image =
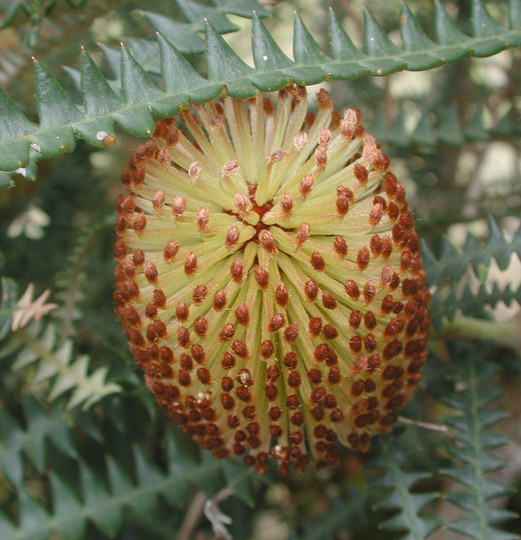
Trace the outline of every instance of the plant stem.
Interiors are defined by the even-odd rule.
[[[192,534],[193,530],[197,524],[202,514],[207,497],[205,493],[199,490],[193,497],[190,503],[188,510],[185,515],[182,525],[175,540],[189,540]]]
[[[513,348],[519,350],[521,349],[521,321],[518,317],[502,322],[490,320],[486,320],[469,317],[458,317],[452,321],[445,323],[440,333],[435,337],[491,340],[500,345]]]

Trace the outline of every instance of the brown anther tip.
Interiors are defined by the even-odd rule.
[[[231,225],[228,230],[226,236],[225,240],[225,244],[226,248],[230,249],[231,248],[237,244],[240,238],[240,235],[238,227],[234,225]]]
[[[299,189],[302,196],[305,197],[311,193],[313,187],[314,181],[312,176],[311,175],[307,175],[301,180],[300,184]]]
[[[198,210],[196,217],[196,222],[198,227],[201,232],[205,232],[207,229],[208,224],[209,220],[209,213],[208,209],[203,207]]]
[[[229,161],[224,164],[221,172],[221,176],[225,178],[226,178],[235,174],[240,170],[240,165],[238,161],[236,160],[232,160],[234,161]]]
[[[303,245],[310,236],[311,234],[311,229],[308,223],[303,223],[299,228],[295,236],[294,242],[297,247],[297,248]]]
[[[320,272],[324,271],[326,265],[323,257],[316,251],[312,253],[310,260],[311,265],[315,270]]]
[[[287,289],[284,283],[280,283],[277,287],[275,291],[275,299],[278,305],[283,308],[286,308],[288,304],[289,300],[288,290]]]
[[[318,139],[318,144],[321,146],[327,147],[332,137],[331,132],[328,128],[322,128],[319,134]]]
[[[203,167],[201,163],[199,162],[193,162],[189,167],[188,171],[188,175],[191,179],[196,180],[198,179],[202,171]]]
[[[185,274],[189,276],[193,276],[196,273],[197,269],[197,256],[192,252],[190,252],[186,257],[184,266],[184,270]]]
[[[327,155],[327,151],[324,147],[320,146],[315,150],[315,152],[314,156],[317,167],[322,168],[324,168],[327,164],[328,159]]]
[[[289,215],[291,212],[293,208],[293,201],[292,197],[290,193],[284,193],[281,198],[280,204],[284,215]]]
[[[268,230],[262,230],[259,236],[259,241],[262,246],[269,255],[274,255],[278,251],[277,249],[275,240],[272,235]]]
[[[248,200],[246,196],[241,193],[236,193],[234,196],[233,201],[235,208],[240,212],[244,212],[247,210],[248,206]]]
[[[320,89],[316,96],[318,105],[321,108],[332,108],[333,104],[331,98],[329,94],[326,90],[322,89]]]
[[[271,332],[276,332],[281,329],[284,325],[285,323],[285,319],[283,314],[282,313],[278,313],[272,317],[268,324],[268,331]]]
[[[303,149],[307,142],[308,138],[307,133],[303,131],[301,131],[295,136],[293,140],[293,144],[296,150],[300,152]]]
[[[273,164],[282,161],[288,154],[284,150],[280,149],[279,149],[275,151],[267,158],[267,160],[269,164]]]
[[[186,206],[186,202],[185,198],[181,196],[177,196],[174,200],[174,202],[172,208],[172,212],[174,216],[180,216],[185,212]]]
[[[164,190],[157,190],[153,197],[152,202],[154,210],[158,211],[162,209],[163,205],[164,204],[166,195]]]

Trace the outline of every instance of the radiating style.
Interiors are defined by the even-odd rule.
[[[195,104],[176,118],[158,122],[152,139],[137,149],[123,175],[124,194],[117,198],[116,284],[115,303],[135,360],[145,373],[147,383],[159,403],[189,436],[217,457],[241,455],[261,472],[271,455],[285,473],[291,466],[301,472],[312,459],[319,467],[338,462],[338,443],[356,450],[368,451],[371,435],[389,431],[418,381],[426,355],[429,298],[413,218],[402,187],[374,138],[363,130],[360,112],[352,108],[339,115],[324,89],[317,94],[317,114],[310,113],[305,88],[292,86],[280,91],[275,103],[261,93],[250,101],[226,97],[217,103]]]

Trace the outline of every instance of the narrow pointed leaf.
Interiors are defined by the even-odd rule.
[[[228,82],[228,92],[231,96],[241,98],[252,97],[257,92],[247,78],[254,70],[242,61],[214,28],[209,21],[205,23],[205,56],[209,77],[211,81]]]
[[[148,21],[157,31],[166,36],[175,44],[176,48],[184,53],[191,54],[201,54],[204,50],[204,43],[194,30],[192,24],[180,22],[166,16],[148,11],[141,12]]]
[[[277,71],[281,68],[289,67],[293,64],[282,51],[268,31],[259,16],[255,13],[253,17],[252,40],[252,47],[253,59],[259,75],[253,74],[251,78],[255,85],[260,89],[264,91],[271,91],[280,89],[288,84],[288,77],[279,72],[274,75],[261,73],[267,71]]]
[[[486,141],[490,139],[490,137],[484,125],[484,110],[482,106],[478,106],[474,111],[468,123],[465,128],[464,133],[466,138],[472,141]]]
[[[295,62],[295,67],[291,67],[284,69],[284,73],[290,77],[298,84],[304,85],[315,84],[323,81],[327,75],[326,71],[319,66],[330,59],[321,49],[314,39],[297,12],[294,13],[293,54]],[[298,67],[302,64],[307,64],[307,67]]]
[[[126,103],[131,104],[140,103],[144,100],[152,100],[161,96],[160,90],[155,86],[142,66],[137,61],[131,53],[126,45],[122,43],[121,52],[121,76],[122,88]]]
[[[432,115],[430,111],[426,110],[422,115],[415,128],[411,136],[411,141],[418,145],[427,146],[435,146],[437,141],[437,135],[433,123],[432,119]]]
[[[0,117],[2,120],[0,123],[0,141],[6,141],[4,151],[0,153],[0,170],[12,171],[24,166],[29,159],[29,141],[22,136],[34,131],[38,128],[28,120],[16,106],[12,100],[0,88]]]
[[[371,69],[371,73],[380,76],[406,68],[407,64],[401,57],[402,51],[395,46],[370,12],[364,8],[364,23],[365,27],[364,36],[364,46],[366,54],[370,57],[378,57],[378,66],[375,71]]]
[[[41,504],[34,498],[23,490],[19,491],[20,515],[20,527],[25,533],[25,538],[33,540],[47,540],[50,532],[47,526],[49,520],[49,516]]]
[[[75,122],[81,121],[84,117],[60,84],[44,67],[39,61],[35,60],[34,67],[36,90],[36,100],[41,130],[32,135],[33,147],[37,152],[42,153],[49,157],[55,157],[63,153],[73,151],[75,144],[74,130],[73,126]]]
[[[183,93],[190,89],[191,101],[199,101],[204,102],[216,98],[222,90],[222,86],[218,84],[213,85],[209,85],[210,82],[197,73],[186,59],[169,40],[158,34],[158,39],[161,58],[161,69],[165,86],[165,90],[167,94]],[[188,94],[184,94],[186,99],[179,98],[179,105],[187,107],[189,106]],[[197,91],[201,87],[201,92]]]
[[[431,41],[420,26],[407,4],[403,3],[401,8],[400,25],[400,33],[404,48],[408,52],[413,52],[417,53],[407,61],[407,69],[411,71],[429,69],[438,66],[442,63],[438,55],[434,55],[428,51],[437,45]]]
[[[454,56],[454,59],[460,59],[472,54],[472,50],[469,45],[471,38],[460,32],[455,25],[443,7],[439,0],[435,0],[435,10],[434,17],[436,38],[437,42],[443,45],[450,45],[454,52],[454,55],[459,50],[460,56]]]
[[[99,116],[107,115],[110,111],[122,106],[122,101],[115,93],[90,56],[86,51],[82,51],[81,58],[82,63],[81,70],[80,88],[84,105],[85,112],[87,116],[96,117],[92,120],[75,124],[76,132],[86,141],[95,146],[104,147],[109,146],[115,142],[115,132],[111,116],[99,120]]]
[[[352,79],[370,74],[370,62],[366,55],[357,49],[348,35],[340,24],[331,7],[328,14],[329,43],[330,48],[334,61],[327,64],[326,69],[331,73],[333,77],[340,79]]]
[[[190,21],[201,24],[200,30],[205,19],[209,20],[216,30],[221,34],[237,31],[238,27],[234,24],[221,12],[212,8],[190,0],[176,0],[180,10],[185,18]]]
[[[510,29],[515,30],[521,28],[521,0],[509,0],[509,13]]]
[[[498,52],[503,49],[505,44],[502,40],[496,37],[504,32],[504,28],[492,18],[481,0],[472,0],[472,10],[471,19],[474,37],[485,38],[489,39],[474,47],[474,54],[477,56],[489,56]]]
[[[440,121],[438,129],[438,138],[441,143],[456,146],[463,144],[464,140],[459,119],[458,112],[455,104],[449,104],[440,111]]]
[[[434,15],[437,43],[429,42],[430,47],[425,49],[424,35],[418,38],[421,29],[410,22],[405,21],[402,28],[406,50],[396,48],[370,15],[366,14],[365,47],[370,56],[364,55],[354,47],[330,12],[329,21],[332,59],[311,44],[315,42],[311,36],[296,40],[295,57],[299,58],[298,63],[288,65],[284,56],[268,55],[275,63],[267,69],[252,70],[224,45],[212,43],[220,38],[220,27],[212,32],[207,29],[207,55],[209,71],[213,71],[213,77],[199,86],[190,84],[187,76],[186,92],[182,87],[163,94],[149,80],[143,92],[139,82],[132,87],[133,76],[124,81],[120,77],[120,53],[100,45],[114,74],[114,79],[106,84],[116,92],[123,88],[128,102],[119,104],[105,100],[106,111],[95,114],[94,109],[85,107],[91,117],[85,117],[71,101],[61,86],[39,70],[37,88],[39,105],[48,100],[51,106],[40,107],[43,121],[40,126],[31,126],[22,136],[4,131],[0,134],[0,146],[3,159],[0,163],[0,185],[7,188],[12,182],[2,171],[20,171],[25,177],[32,149],[32,168],[37,159],[53,157],[73,149],[76,138],[84,139],[96,146],[107,146],[114,143],[113,126],[114,121],[125,131],[137,136],[148,136],[154,129],[154,119],[151,112],[158,117],[173,114],[189,101],[202,101],[217,94],[219,86],[235,97],[247,98],[253,96],[258,88],[276,88],[286,81],[303,84],[320,82],[326,79],[351,79],[366,74],[368,68],[375,77],[404,69],[406,62],[413,69],[423,69],[419,60],[427,51],[438,62],[454,61],[473,54],[474,49],[483,55],[492,44],[495,51],[499,43],[504,49],[521,44],[520,16],[519,0],[509,0],[510,30],[502,27],[484,12],[478,11],[475,20],[485,24],[480,36],[469,37],[461,33],[437,0]],[[201,9],[216,12],[222,17],[227,13],[238,12],[243,17],[251,7],[261,13],[261,8],[252,0],[214,0],[213,6],[197,4],[190,0],[181,3],[186,14],[195,20],[188,24],[192,36],[202,24],[194,19],[201,15]],[[135,39],[136,53],[146,68],[156,73],[159,65],[153,53],[156,46],[151,42]],[[454,132],[439,130],[439,143],[460,144],[464,141],[459,125]],[[258,52],[262,51],[261,45],[274,53],[274,44],[264,34],[262,40],[257,40]],[[507,118],[500,127],[509,129],[509,137],[515,137],[515,118],[511,127]],[[301,24],[296,22],[296,37],[306,34]],[[173,33],[174,45],[180,45],[176,39],[181,35],[178,31]],[[419,38],[423,48],[412,48]],[[302,50],[312,51],[310,56],[299,55]],[[0,106],[6,106],[4,101],[0,92]],[[491,27],[496,29],[498,35],[492,35]],[[140,51],[141,44],[147,49]]]
[[[70,540],[80,540],[84,537],[86,521],[81,512],[82,506],[68,487],[57,474],[51,474],[50,479],[54,502],[53,506],[54,510],[53,523],[52,528],[63,538]]]
[[[36,88],[36,95],[37,105],[40,123],[42,127],[51,127],[62,124],[66,124],[83,119],[81,113],[61,85],[47,70],[39,61],[34,60],[34,68]]]
[[[111,500],[112,497],[101,479],[86,467],[81,467],[81,476],[85,502],[85,507],[83,511],[96,526],[107,535],[112,538],[118,531],[121,525],[122,519],[122,504]],[[110,458],[108,462],[109,476],[113,471],[113,462]],[[117,490],[115,494],[120,494]]]

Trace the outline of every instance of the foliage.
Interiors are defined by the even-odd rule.
[[[0,182],[1,232],[0,363],[2,386],[0,417],[0,539],[158,538],[210,538],[214,530],[237,538],[354,539],[508,539],[520,536],[519,463],[507,458],[519,451],[519,350],[521,290],[518,277],[521,254],[520,122],[521,6],[519,0],[505,2],[412,0],[407,5],[368,3],[364,12],[360,1],[333,1],[329,11],[318,2],[286,1],[273,7],[257,0],[110,0],[10,0],[0,7]],[[378,439],[369,457],[345,452],[340,468],[283,477],[273,470],[260,477],[237,460],[217,461],[190,443],[156,408],[140,375],[133,369],[128,348],[112,310],[112,201],[118,190],[118,175],[137,139],[153,132],[156,119],[174,115],[189,104],[213,99],[224,92],[239,98],[282,88],[290,82],[328,85],[337,106],[359,106],[405,182],[416,217],[431,293],[431,352],[421,384],[394,433]],[[34,76],[27,74],[32,53]],[[66,76],[56,68],[67,63]],[[79,39],[85,46],[77,59]],[[159,34],[149,40],[152,26]]]

